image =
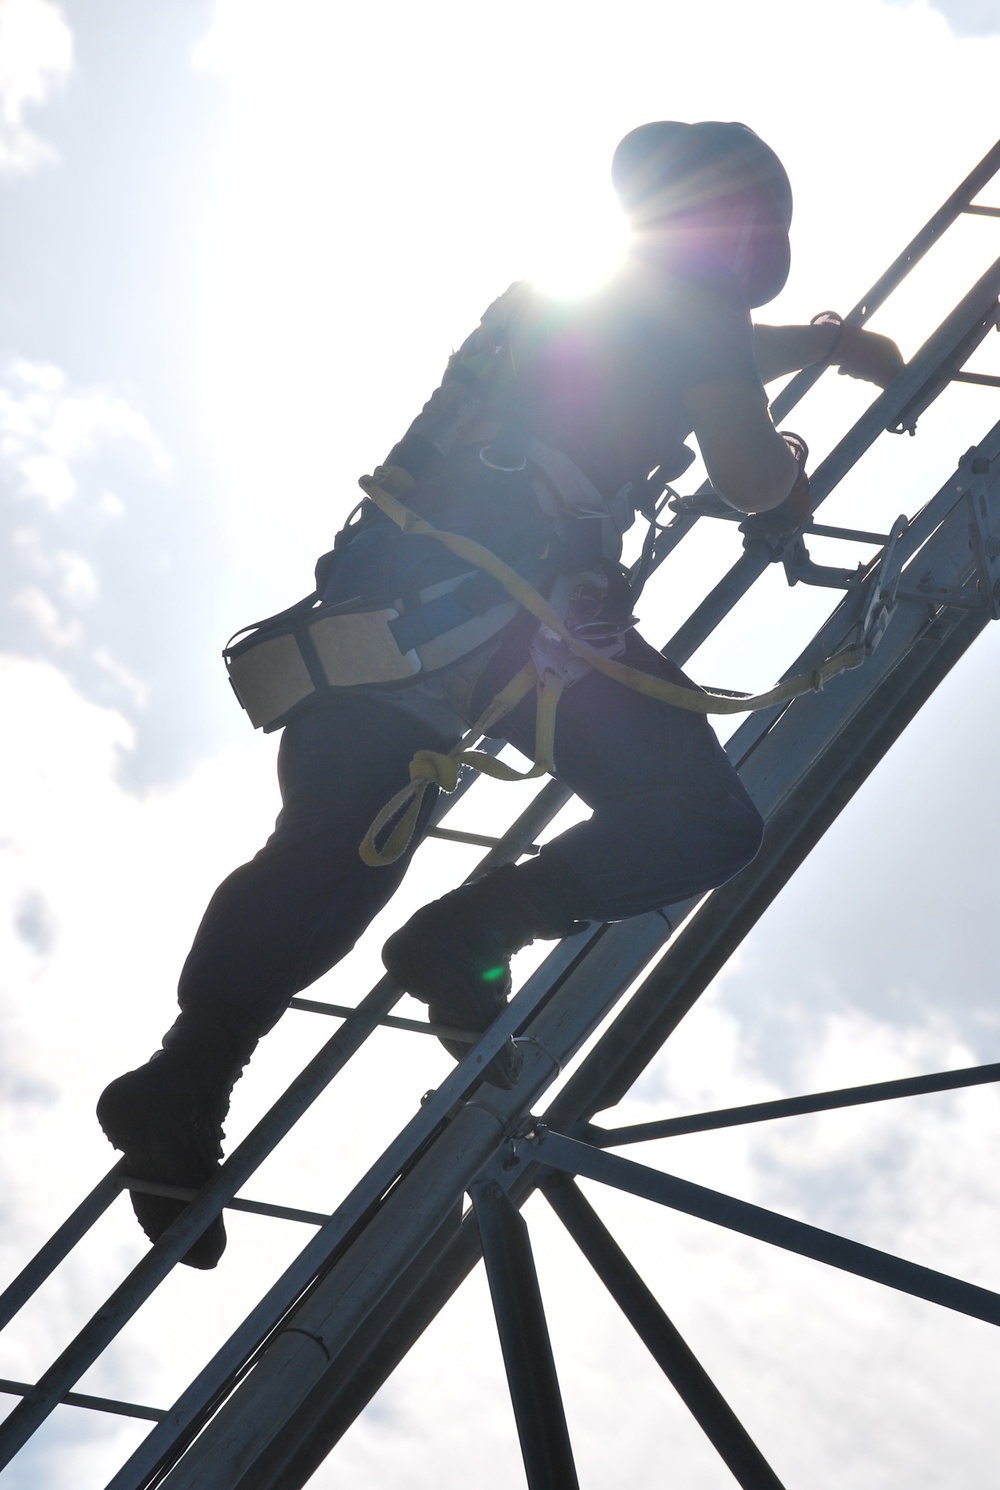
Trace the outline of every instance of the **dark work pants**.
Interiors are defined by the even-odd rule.
[[[283,805],[274,832],[257,856],[223,881],[210,903],[180,978],[180,1005],[258,1036],[272,1026],[293,996],[340,961],[396,889],[413,850],[391,867],[369,868],[359,858],[358,846],[378,811],[407,782],[409,761],[418,748],[443,748],[421,721],[369,695],[351,694],[339,705],[304,715],[286,727],[279,753],[279,781]],[[557,774],[592,810],[592,815],[545,845],[540,860],[564,874],[579,902],[580,919],[618,920],[666,905],[721,884],[751,860],[759,846],[763,823],[704,717],[655,701],[593,672],[566,690],[558,706],[555,749]],[[528,756],[534,747],[534,699],[528,698],[496,728]],[[632,633],[624,661],[675,681],[687,681],[681,672]],[[497,658],[480,688],[490,694],[517,668]],[[422,824],[434,804],[428,791]]]

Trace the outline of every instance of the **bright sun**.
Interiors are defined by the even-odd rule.
[[[599,210],[599,203],[591,213],[576,215],[571,222],[561,221],[539,236],[536,250],[532,252],[528,277],[547,293],[567,298],[574,298],[596,288],[614,272],[624,256],[627,239],[627,229],[623,218],[615,211]]]

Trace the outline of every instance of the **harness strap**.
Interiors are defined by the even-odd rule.
[[[489,705],[481,717],[450,753],[418,751],[410,765],[410,783],[387,803],[369,829],[359,849],[361,859],[372,868],[387,865],[399,858],[411,843],[426,790],[433,784],[449,793],[457,787],[461,767],[466,766],[500,780],[528,780],[554,771],[554,739],[556,707],[565,683],[548,668],[540,676],[533,656]],[[575,636],[550,604],[532,586],[493,553],[471,539],[437,529],[403,505],[371,477],[362,477],[360,484],[372,501],[403,530],[437,538],[451,551],[497,578],[510,596],[564,642],[569,650],[593,669],[638,692],[689,711],[705,714],[732,714],[762,709],[790,700],[810,690],[819,690],[828,679],[865,661],[864,646],[847,649],[807,674],[802,674],[758,695],[717,694],[674,684],[611,659]],[[483,752],[466,747],[486,733],[535,687],[538,691],[534,766],[522,773]],[[399,814],[403,813],[380,850],[375,843]]]
[[[451,551],[497,578],[513,599],[557,635],[574,654],[589,664],[593,669],[634,690],[695,713],[727,715],[760,710],[784,703],[806,692],[820,690],[826,682],[844,670],[859,666],[866,659],[864,646],[851,647],[826,660],[812,671],[789,679],[758,695],[722,694],[675,684],[608,658],[569,631],[549,602],[499,557],[474,540],[435,528],[378,485],[372,476],[361,477],[362,490],[403,530],[438,539]]]
[[[554,735],[557,704],[564,684],[556,674],[547,671],[540,680],[534,661],[530,659],[488,706],[486,710],[451,752],[418,751],[409,765],[410,782],[384,806],[369,829],[359,848],[360,857],[369,867],[381,867],[392,863],[406,851],[413,837],[425,793],[432,784],[449,793],[457,788],[461,767],[468,767],[502,781],[528,780],[554,771]],[[521,772],[485,752],[465,747],[480,738],[534,688],[538,690],[536,722],[535,763],[529,770]],[[398,815],[402,813],[381,849],[376,842]]]

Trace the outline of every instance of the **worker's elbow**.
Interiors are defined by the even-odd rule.
[[[789,495],[795,481],[796,471],[788,472],[787,467],[777,470],[753,470],[744,465],[733,470],[709,471],[710,480],[716,493],[731,506],[740,511],[750,513],[769,511],[779,506]]]

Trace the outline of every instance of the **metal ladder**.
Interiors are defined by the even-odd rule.
[[[987,1321],[1000,1324],[1000,1296],[608,1153],[609,1149],[668,1133],[691,1132],[1000,1079],[1000,1064],[614,1130],[596,1128],[592,1118],[620,1101],[789,877],[940,681],[1000,609],[1000,422],[961,460],[954,475],[913,515],[880,536],[813,522],[793,541],[747,536],[741,556],[663,648],[683,665],[773,563],[782,563],[790,582],[838,588],[844,597],[786,674],[801,673],[864,637],[872,655],[825,690],[746,718],[726,746],[768,823],[764,847],[752,866],[704,900],[586,931],[558,945],[465,1059],[424,1103],[332,1215],[246,1200],[243,1185],[380,1025],[428,1033],[426,1024],[392,1016],[400,992],[385,978],[354,1008],[295,998],[293,1007],[343,1022],[156,1247],[150,1250],[35,1384],[0,1379],[0,1390],[22,1398],[0,1429],[0,1466],[11,1462],[59,1404],[150,1420],[155,1426],[110,1481],[108,1490],[157,1486],[251,1490],[303,1485],[482,1254],[485,1258],[529,1486],[564,1490],[578,1483],[521,1205],[538,1189],[607,1285],[741,1487],[777,1487],[766,1460],[575,1185],[583,1175]],[[316,1233],[169,1410],[76,1392],[79,1379],[162,1282],[220,1206],[307,1223]],[[999,321],[1000,265],[997,258],[889,387],[838,442],[812,475],[814,500],[823,502],[883,432],[909,429],[951,382],[1000,385],[1000,377],[966,371],[965,363]],[[4,1329],[132,1181],[117,1166],[106,1175],[0,1297],[0,1327]],[[1000,170],[999,142],[845,319],[863,325],[947,229],[964,214],[1000,216],[1000,208],[973,201]],[[433,833],[489,848],[483,867],[523,855],[569,797],[551,781],[498,839],[434,826]],[[877,556],[852,571],[814,564],[807,550],[811,536],[880,545]],[[524,1075],[513,1093],[483,1085],[478,1075],[511,1033],[524,1043]],[[666,946],[665,951],[539,1117],[534,1110],[619,1001]],[[661,565],[700,519],[679,515],[659,530],[654,561]],[[813,368],[793,378],[773,404],[779,422],[821,375]]]

